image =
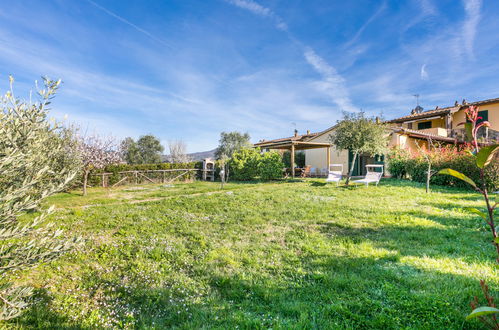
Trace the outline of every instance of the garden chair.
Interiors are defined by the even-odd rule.
[[[313,167],[311,167],[310,172],[310,177],[314,177],[317,176],[317,168]]]
[[[306,165],[305,168],[304,167],[301,173],[301,177],[303,178],[312,176],[311,175],[311,169],[312,169],[310,165]]]
[[[343,168],[343,164],[330,164],[329,167],[328,175],[326,179],[326,182],[336,182],[337,186],[338,186],[342,178]],[[334,170],[332,169],[335,168]]]
[[[328,173],[328,169],[325,167],[324,167],[320,169],[320,176],[323,177],[327,177]]]
[[[355,180],[352,182],[359,183],[363,183],[367,186],[371,183],[375,183],[376,185],[377,186],[383,174],[383,165],[366,165],[366,168],[367,172],[364,178],[359,180]],[[382,171],[376,171],[376,169],[380,169]]]

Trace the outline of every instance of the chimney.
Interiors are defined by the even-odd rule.
[[[310,133],[310,130],[307,130],[307,135],[311,134]]]
[[[467,105],[469,103],[464,99],[463,98],[462,103],[463,105]]]
[[[298,135],[298,131],[296,128],[294,131],[294,137],[297,137]]]
[[[459,104],[457,100],[456,99],[454,106],[459,106]]]

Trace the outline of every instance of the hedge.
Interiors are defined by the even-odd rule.
[[[438,148],[431,152],[427,152],[432,162],[432,172],[446,168],[450,168],[460,172],[471,178],[474,182],[481,183],[480,170],[475,166],[475,158],[466,151],[458,151],[448,148]],[[407,178],[413,181],[424,183],[426,182],[426,174],[428,166],[426,159],[421,152],[411,153],[406,150],[395,149],[389,157],[388,164],[388,170],[392,176],[399,178]],[[499,187],[499,163],[496,158],[493,162],[486,167],[484,179],[490,191],[496,191]],[[435,174],[431,178],[430,183],[437,185],[454,186],[458,187],[471,188],[468,184],[451,176]]]
[[[278,152],[274,151],[267,152],[262,154],[259,149],[249,148],[244,148],[234,153],[233,157],[228,162],[230,173],[229,179],[231,179],[243,181],[254,180],[258,178],[264,180],[275,180],[283,177],[283,168],[285,167],[281,156]]]
[[[119,172],[130,171],[166,170],[173,169],[202,169],[202,162],[191,162],[189,163],[168,163],[146,164],[135,164],[137,165],[125,164],[109,165],[102,169],[93,171],[90,178],[89,183],[92,186],[101,186],[102,184],[100,173],[112,173],[109,177],[108,185],[113,185],[123,178],[123,175],[118,174]],[[180,178],[180,180],[192,180],[200,177],[200,171],[193,171]],[[160,182],[163,174],[160,172],[151,172],[146,174],[149,178]],[[167,172],[165,175],[166,180],[172,179],[181,172]],[[147,181],[144,177],[139,177],[139,183]]]

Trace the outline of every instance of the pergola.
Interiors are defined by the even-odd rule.
[[[293,179],[295,176],[295,169],[294,165],[295,157],[295,150],[306,150],[311,149],[326,148],[326,156],[327,164],[330,164],[330,150],[331,144],[327,143],[315,142],[301,141],[302,136],[294,136],[296,137],[260,142],[255,144],[255,147],[258,147],[267,149],[290,150],[291,158],[291,163],[292,167],[291,171]]]

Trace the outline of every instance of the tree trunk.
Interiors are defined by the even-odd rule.
[[[348,174],[345,185],[349,185],[350,179],[353,173],[353,171],[358,154],[358,152],[355,152],[353,158]]]
[[[87,186],[89,171],[84,170],[86,171],[84,171],[83,180],[83,196],[86,196],[87,194]]]
[[[429,160],[428,162],[427,176],[426,183],[426,193],[429,193],[430,191],[430,187],[431,171],[431,163]]]

